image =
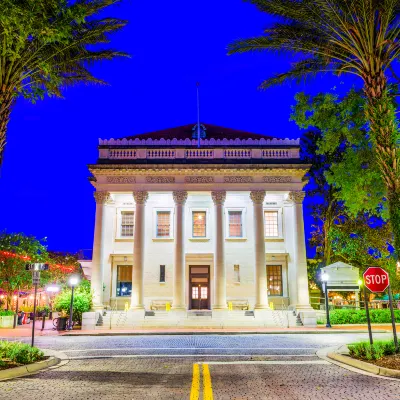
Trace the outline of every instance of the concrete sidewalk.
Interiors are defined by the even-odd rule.
[[[53,325],[52,321],[46,321],[45,328],[41,331],[41,320],[36,325],[35,336],[102,336],[133,335],[169,335],[192,334],[196,335],[207,334],[220,334],[224,335],[241,334],[329,334],[352,333],[368,333],[367,325],[347,325],[335,326],[330,329],[323,326],[318,326],[314,328],[297,327],[287,328],[268,327],[264,328],[239,327],[219,328],[179,328],[173,327],[169,328],[163,327],[159,328],[135,329],[111,329],[87,330],[83,331],[79,330],[67,331],[63,331],[59,332],[53,329]],[[32,324],[28,325],[19,326],[15,329],[0,329],[0,338],[6,338],[31,337]],[[373,325],[372,329],[376,333],[392,333],[392,328],[390,324],[381,324],[379,325]],[[400,326],[397,326],[397,332],[400,332]]]

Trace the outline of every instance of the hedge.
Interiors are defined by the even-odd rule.
[[[16,342],[0,341],[0,359],[3,363],[6,361],[18,364],[28,364],[43,360],[44,356],[43,352],[37,348],[24,343]]]
[[[0,316],[13,316],[15,313],[13,311],[9,310],[0,310]]]
[[[396,353],[395,349],[395,345],[393,339],[388,341],[375,341],[372,345],[368,342],[364,341],[348,345],[349,350],[352,357],[358,358],[369,361],[372,360],[378,360],[388,355],[392,355]]]
[[[330,311],[330,320],[332,324],[366,324],[367,322],[366,312],[365,309],[356,310],[354,309],[338,309]],[[391,316],[390,309],[370,309],[370,315],[371,323],[379,324],[380,323],[391,323]],[[395,321],[400,324],[400,310],[394,310],[395,317]]]

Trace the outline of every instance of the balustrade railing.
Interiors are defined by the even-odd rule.
[[[186,150],[185,154],[186,158],[202,158],[200,159],[214,158],[214,152],[213,150],[205,149],[198,149],[194,150]]]
[[[237,159],[242,158],[251,158],[252,156],[252,152],[251,150],[235,149],[226,149],[228,150],[224,150],[224,158],[233,158]]]
[[[262,158],[275,158],[273,159],[280,158],[289,158],[291,157],[291,153],[289,150],[283,149],[265,149],[267,150],[262,150]]]
[[[137,151],[135,150],[124,150],[120,149],[122,150],[110,150],[109,153],[109,159],[132,159],[136,158],[137,154]]]

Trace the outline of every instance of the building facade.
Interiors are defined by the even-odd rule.
[[[235,311],[252,311],[259,319],[271,309],[291,309],[303,318],[303,323],[312,322],[308,286],[302,202],[304,198],[303,179],[308,167],[301,162],[299,152],[299,140],[275,139],[260,135],[208,125],[191,125],[115,140],[99,140],[99,160],[88,168],[92,174],[91,182],[95,188],[96,214],[91,280],[94,293],[94,309],[101,310],[107,308],[125,310],[139,318],[144,318],[145,310],[171,310],[167,318],[186,315],[192,310],[207,310],[223,319]]]

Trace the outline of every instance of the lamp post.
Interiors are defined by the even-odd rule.
[[[329,311],[328,289],[328,282],[329,276],[328,274],[324,272],[321,276],[321,279],[324,285],[325,299],[326,315],[327,321],[326,326],[327,328],[331,328],[330,318]]]
[[[69,321],[69,325],[68,329],[71,330],[72,330],[72,322],[73,306],[74,290],[75,286],[77,286],[79,282],[79,277],[75,275],[72,275],[69,279],[69,281],[68,282],[71,287],[72,291],[71,295],[70,312]]]

